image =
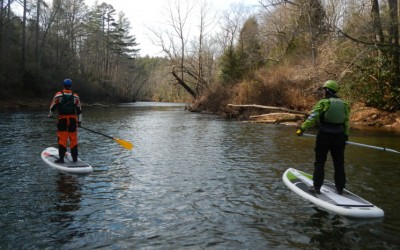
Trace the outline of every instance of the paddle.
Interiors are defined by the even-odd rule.
[[[346,144],[358,146],[363,147],[374,149],[385,151],[391,152],[394,153],[400,154],[400,152],[389,148],[379,147],[371,145],[359,143],[348,141],[346,141]],[[316,135],[308,134],[304,133],[303,135],[309,137],[316,137]]]
[[[79,128],[82,128],[96,134],[98,134],[108,138],[112,139],[118,143],[123,147],[129,150],[132,150],[133,146],[133,144],[127,141],[120,139],[109,136],[93,130],[85,127],[79,126]]]
[[[123,147],[129,150],[132,150],[133,148],[133,144],[127,141],[117,138],[115,138],[93,130],[85,127],[79,126],[79,128],[81,128],[96,134],[98,134],[108,138],[112,139],[118,143]],[[58,119],[57,117],[53,117],[51,118]]]

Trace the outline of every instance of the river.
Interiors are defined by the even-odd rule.
[[[349,145],[346,149],[347,188],[383,209],[386,217],[378,220],[351,220],[319,209],[290,191],[282,181],[282,174],[287,168],[292,167],[312,173],[314,138],[296,137],[294,127],[251,123],[226,120],[214,115],[193,113],[184,110],[183,104],[160,103],[134,103],[109,107],[84,107],[84,127],[134,143],[133,151],[127,150],[111,139],[83,130],[79,134],[79,157],[94,166],[94,172],[85,176],[64,174],[44,164],[40,158],[41,151],[48,146],[57,146],[55,121],[46,117],[47,110],[25,110],[2,112],[0,118],[0,249],[254,249],[400,249],[400,156],[392,153]],[[400,150],[400,134],[392,131],[353,129],[350,137],[352,141]],[[333,168],[330,156],[326,166],[326,179],[333,180]]]

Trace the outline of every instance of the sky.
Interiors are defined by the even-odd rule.
[[[112,5],[116,9],[117,13],[123,11],[131,24],[131,35],[136,36],[136,42],[140,44],[136,47],[140,49],[140,55],[143,56],[149,55],[150,56],[163,56],[160,53],[161,48],[154,45],[151,41],[152,34],[148,27],[155,28],[159,27],[167,19],[163,16],[170,0],[97,0],[99,4],[105,2]],[[211,3],[214,10],[219,12],[225,10],[229,10],[234,5],[242,4],[251,8],[259,8],[259,0],[210,0],[207,2]],[[92,7],[96,0],[84,0],[89,7]]]

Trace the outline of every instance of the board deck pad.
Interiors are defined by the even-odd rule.
[[[44,162],[50,166],[64,172],[70,173],[83,174],[87,174],[92,172],[93,170],[92,166],[78,158],[77,162],[73,162],[72,155],[68,152],[66,153],[64,159],[64,163],[56,163],[55,161],[59,159],[58,151],[59,150],[53,147],[48,147],[50,148],[46,148],[41,154],[41,157]]]
[[[321,194],[316,194],[313,187],[312,175],[306,173],[292,168],[289,168],[284,174],[282,178],[287,187],[299,195],[309,201],[324,209],[344,216],[360,218],[379,218],[384,216],[383,210],[382,210],[366,200],[356,195],[345,189],[343,190],[343,194],[341,195],[336,192],[336,186],[331,182],[325,180],[323,185],[320,190]]]

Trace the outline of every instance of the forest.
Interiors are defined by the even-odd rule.
[[[299,110],[309,110],[318,97],[316,93],[323,82],[330,79],[338,81],[341,87],[339,95],[352,104],[358,103],[390,112],[397,112],[400,108],[400,90],[399,9],[397,0],[380,1],[376,0],[259,0],[257,8],[250,8],[242,4],[232,5],[230,9],[216,12],[211,9],[211,1],[203,0],[166,0],[165,17],[165,27],[149,27],[154,45],[160,46],[161,57],[140,56],[140,43],[136,41],[135,30],[123,11],[118,11],[105,1],[90,7],[82,0],[0,0],[0,67],[1,103],[48,103],[55,91],[60,90],[63,78],[73,79],[73,90],[80,94],[83,103],[111,103],[143,101],[189,102],[192,111],[222,112],[228,103],[270,105]],[[188,22],[188,16],[197,16],[196,22]]]

